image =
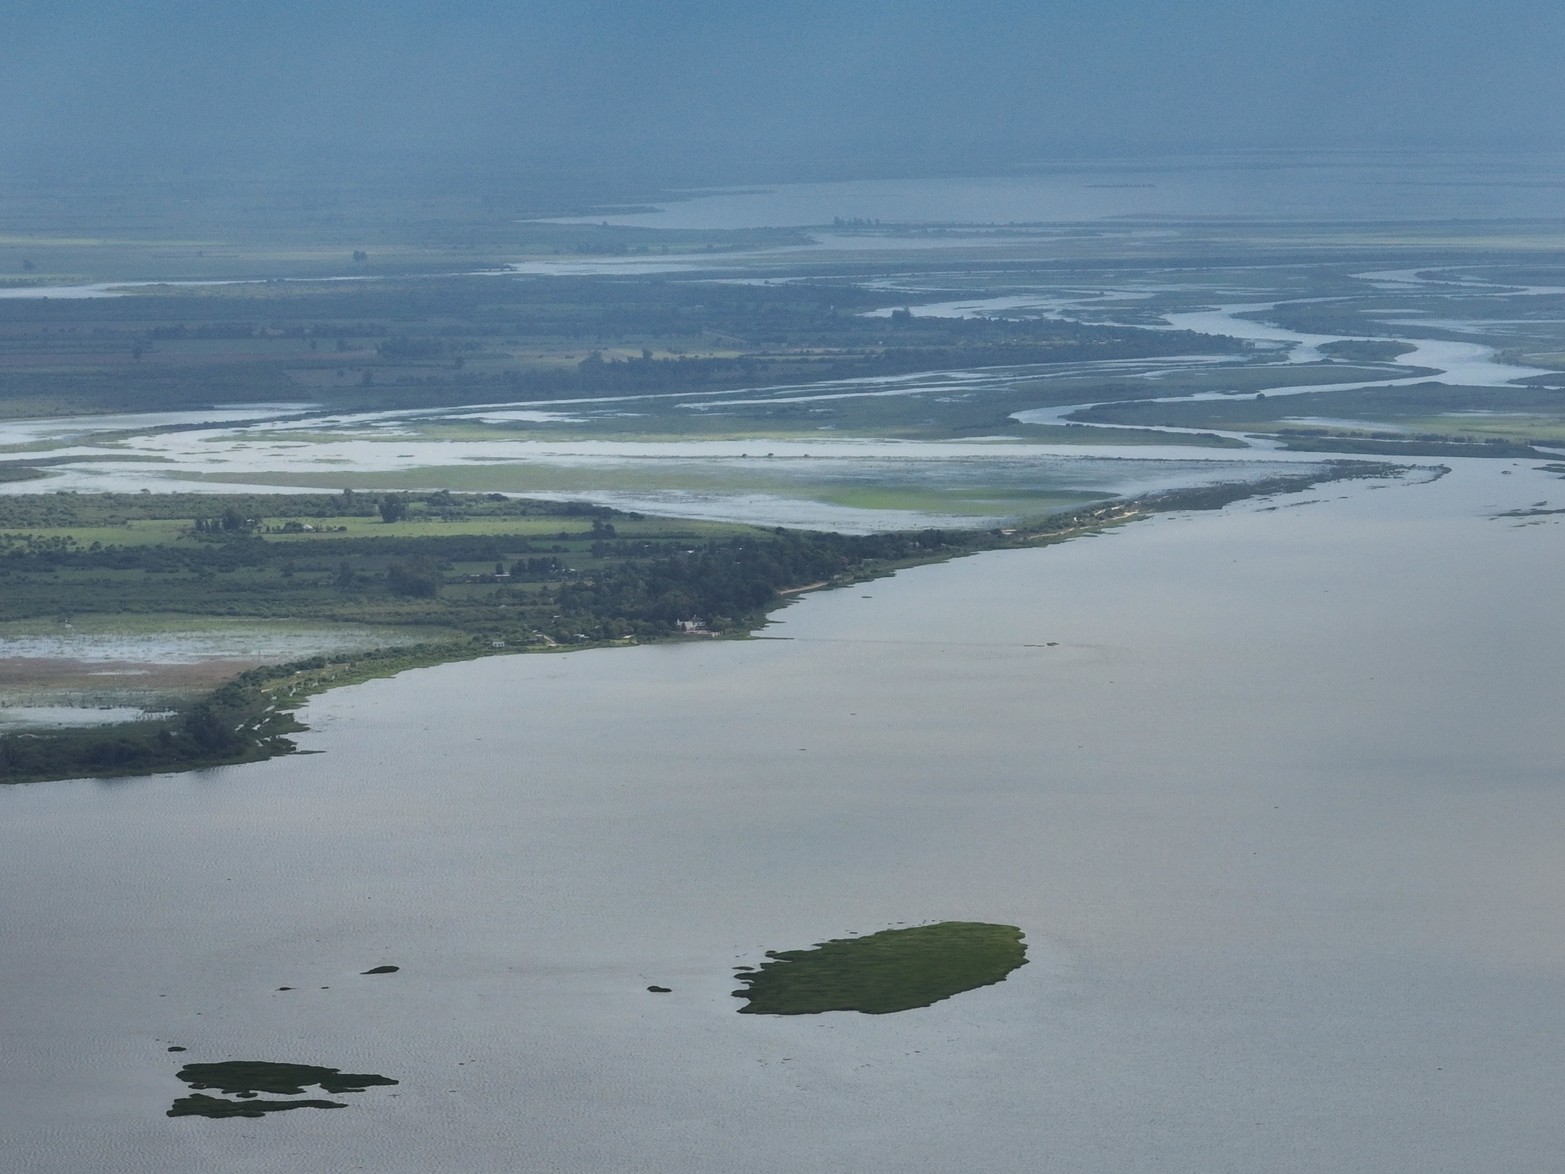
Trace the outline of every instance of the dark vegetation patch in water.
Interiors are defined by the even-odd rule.
[[[963,992],[999,982],[1027,962],[1022,930],[1014,926],[971,922],[944,922],[931,925],[883,931],[860,938],[830,940],[808,950],[768,951],[768,960],[755,970],[740,969],[737,974],[746,987],[732,993],[749,1001],[739,1013],[789,1015],[844,1010],[882,1015],[927,1006]]]
[[[240,1117],[259,1118],[267,1113],[303,1108],[334,1109],[346,1107],[345,1103],[315,1099],[281,1101],[269,1100],[243,1100],[233,1101],[197,1093],[176,1100],[166,1114],[171,1117],[193,1115],[214,1118]]]
[[[239,1099],[231,1100],[198,1092],[175,1101],[167,1116],[199,1115],[209,1117],[259,1117],[266,1113],[299,1108],[329,1109],[347,1107],[340,1102],[317,1099],[279,1101],[255,1099],[262,1093],[284,1096],[302,1096],[307,1086],[315,1086],[332,1095],[365,1091],[375,1085],[394,1085],[400,1082],[382,1075],[347,1073],[328,1067],[256,1061],[232,1061],[216,1063],[187,1065],[176,1074],[194,1089],[211,1089]]]

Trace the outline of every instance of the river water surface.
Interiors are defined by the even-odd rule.
[[[1521,462],[1464,462],[1438,481],[1350,483],[1215,513],[1172,515],[1046,549],[985,554],[801,600],[756,640],[501,658],[430,669],[331,693],[308,707],[307,755],[186,776],[0,788],[0,935],[9,947],[0,1141],[11,1168],[32,1172],[389,1171],[1538,1171],[1558,1164],[1565,1022],[1564,787],[1565,636],[1557,620],[1563,529],[1554,517],[1494,519],[1494,512],[1565,497],[1558,479]],[[1031,963],[1002,983],[898,1016],[741,1017],[731,968],[831,937],[939,918],[1014,923],[1026,931]],[[401,1080],[348,1098],[350,1108],[246,1120],[167,1119],[180,1063],[231,1059],[322,1064]]]

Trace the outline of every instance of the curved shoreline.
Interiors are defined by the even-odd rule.
[[[804,593],[873,580],[912,567],[982,552],[1053,544],[1165,512],[1217,509],[1240,500],[1300,491],[1337,480],[1403,476],[1416,467],[1376,461],[1323,461],[1315,470],[1250,482],[1234,482],[1172,490],[1088,506],[1052,515],[1034,525],[962,534],[927,556],[892,559],[866,558],[830,579],[798,584],[770,583],[770,599],[752,613],[739,617],[732,633],[676,629],[657,637],[633,636],[565,643],[542,639],[528,648],[504,649],[455,638],[442,642],[318,656],[247,670],[169,719],[132,723],[143,742],[154,747],[155,760],[91,770],[127,732],[122,725],[0,735],[0,784],[51,781],[88,777],[134,777],[259,761],[298,750],[290,735],[303,730],[294,713],[309,698],[336,688],[419,668],[494,655],[566,652],[687,638],[690,634],[750,638],[769,623],[774,612]],[[40,758],[63,765],[41,769],[25,765]],[[23,755],[21,738],[27,740],[31,753]]]

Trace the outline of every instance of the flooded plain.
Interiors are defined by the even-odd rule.
[[[0,426],[0,437],[42,464],[43,478],[0,485],[0,493],[160,490],[451,490],[577,498],[642,512],[844,530],[1007,525],[1085,496],[1134,495],[1174,484],[1265,477],[1277,461],[1319,459],[1312,454],[1283,452],[1272,437],[1208,427],[1149,429],[1096,419],[1089,429],[1077,418],[1105,393],[1165,404],[1439,385],[1477,391],[1550,378],[1559,332],[1544,319],[1519,319],[1535,332],[1522,349],[1500,353],[1498,327],[1561,287],[1503,283],[1476,266],[1370,271],[1341,265],[1338,297],[1292,297],[1297,275],[1287,264],[1191,273],[1154,266],[1109,272],[1006,271],[997,278],[1010,293],[922,303],[917,316],[1033,315],[1088,323],[1121,318],[1155,329],[1225,336],[1248,343],[1250,351],[1085,360],[884,375],[700,392],[655,392],[338,413],[287,403],[188,413],[14,422]],[[1406,349],[1392,361],[1332,360],[1330,347],[1352,344],[1354,335],[1293,329],[1275,320],[1325,306],[1375,338],[1395,337]],[[953,278],[942,271],[875,277],[891,312]],[[1558,435],[1557,409],[1538,405],[1516,428],[1547,443]],[[1344,428],[1402,428],[1367,411]],[[1469,425],[1454,417],[1415,426],[1460,435]],[[1300,408],[1304,421],[1332,421],[1335,414]],[[1423,308],[1381,306],[1388,292]],[[994,282],[980,267],[960,282]],[[1536,352],[1550,367],[1518,361]]]
[[[1565,638],[1557,621],[1561,523],[1493,515],[1565,496],[1561,480],[1527,462],[1461,462],[1437,481],[1348,483],[1208,514],[1170,515],[1048,549],[985,554],[803,599],[755,640],[489,659],[346,688],[309,703],[304,756],[174,777],[0,789],[1,934],[11,948],[0,1142],[15,1167],[43,1174],[374,1169],[1074,1171],[1540,1170],[1556,1164],[1565,1021],[1565,913],[1560,909]],[[760,965],[765,951],[938,920],[1013,924],[1026,935],[1029,963],[998,983],[899,1014],[739,1015],[734,969]],[[254,1060],[395,1075],[338,1111],[224,1120],[165,1116],[185,1066]]]
[[[40,1174],[333,1170],[762,1171],[1533,1171],[1557,1165],[1565,966],[1562,871],[1565,638],[1557,619],[1565,482],[1535,461],[1450,461],[1451,473],[1346,483],[1206,514],[1168,515],[1045,549],[988,553],[798,600],[756,640],[483,659],[342,689],[308,703],[302,756],[177,776],[0,787],[0,935],[9,947],[0,1148],[16,1168]],[[0,443],[61,464],[1,490],[468,487],[582,497],[655,512],[859,529],[993,521],[1024,501],[1264,475],[1319,454],[1199,447],[1170,427],[1165,445],[1028,443],[1026,426],[1069,423],[1073,380],[1166,381],[1173,401],[1245,394],[1440,383],[1494,389],[1543,371],[1524,360],[1557,350],[1550,329],[1501,351],[1528,299],[1558,290],[1421,267],[1349,272],[1365,335],[1409,341],[1394,363],[1314,365],[1349,336],[1270,322],[1308,301],[1284,267],[1179,278],[1164,270],[963,279],[917,313],[1028,314],[1215,331],[1259,343],[1257,351],[879,377],[797,387],[330,415],[306,404],[8,423]],[[1003,221],[1207,212],[1402,217],[1555,215],[1553,190],[1471,159],[1426,169],[1411,211],[1405,169],[1364,166],[1320,183],[1287,167],[1180,177],[1157,170],[708,193],[625,223],[825,223],[836,217]],[[928,1006],[888,1014],[746,1015],[734,989],[775,950],[942,922],[1017,928],[1028,964]],[[376,1074],[340,1111],[168,1117],[201,1075],[233,1068]],[[1022,431],[916,441],[875,430],[885,404],[919,415],[957,396],[993,397]],[[823,254],[972,247],[973,238],[861,236],[845,228],[808,247]],[[728,433],[673,441],[620,428],[643,412],[681,423],[732,414]],[[15,663],[67,658],[44,630],[3,633]],[[85,680],[133,668],[122,649],[73,661]],[[885,278],[888,316],[910,290],[948,287],[929,274]],[[1133,242],[1169,231],[1149,218],[1115,228]],[[626,267],[567,259],[537,272]],[[809,413],[855,411],[841,431]],[[786,436],[764,415],[800,412]]]
[[[220,686],[247,669],[313,656],[416,643],[420,633],[392,627],[247,619],[229,620],[178,615],[115,615],[0,622],[0,734],[22,729],[109,724],[164,713],[170,705]]]

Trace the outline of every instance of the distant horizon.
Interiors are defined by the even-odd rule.
[[[330,155],[302,148],[285,158],[203,154],[183,159],[56,158],[0,169],[0,200],[6,201],[13,236],[88,229],[140,233],[212,222],[231,224],[238,207],[262,209],[273,228],[287,223],[288,210],[349,216],[353,221],[476,223],[579,218],[650,227],[737,227],[830,224],[834,216],[873,215],[890,223],[1065,221],[1127,215],[1358,219],[1565,219],[1565,169],[1558,149],[1491,146],[1313,147],[1293,144],[1149,149],[1097,149],[1030,157],[972,154],[939,160],[845,155],[804,159],[575,159],[530,152],[489,153],[363,147]],[[839,201],[790,197],[777,202],[779,219],[707,224],[659,211],[705,194],[841,184],[940,184],[967,178],[981,186],[953,203],[983,215],[943,215],[928,186],[905,194],[906,215],[886,217],[850,191]],[[1102,201],[1082,201],[1080,188],[1159,187],[1160,196],[1150,200],[1104,191]],[[1043,206],[1020,198],[1030,186],[1053,193]],[[1013,199],[983,197],[1009,188]]]
[[[1565,160],[1565,144],[1512,142],[1314,144],[1257,141],[1244,143],[1082,144],[1022,150],[972,148],[904,153],[888,146],[747,155],[721,151],[587,156],[539,147],[494,150],[405,144],[333,148],[305,145],[286,151],[253,152],[243,147],[158,154],[63,148],[37,152],[0,147],[0,186],[18,187],[125,179],[135,182],[186,180],[194,182],[270,179],[282,184],[384,182],[390,173],[413,182],[426,178],[432,188],[532,179],[671,191],[750,185],[909,179],[1016,176],[1078,169],[1229,165],[1317,167],[1387,161],[1486,159],[1544,166]]]
[[[1138,0],[1059,0],[1046,6],[1015,0],[975,0],[958,8],[932,0],[867,0],[846,8],[808,0],[777,0],[765,6],[709,0],[626,0],[600,9],[539,0],[379,0],[286,0],[217,6],[184,0],[14,0],[0,16],[8,66],[0,77],[0,166],[12,174],[82,173],[101,163],[113,170],[232,167],[245,158],[261,169],[397,158],[417,167],[454,159],[511,169],[523,164],[637,181],[701,183],[871,174],[969,173],[1049,159],[1246,150],[1544,150],[1565,146],[1565,81],[1554,58],[1565,39],[1565,10],[1527,0],[1500,0],[1477,11],[1451,0],[1387,0],[1370,11],[1344,0],[1324,0],[1306,10],[1277,0],[1191,0],[1175,7]]]

